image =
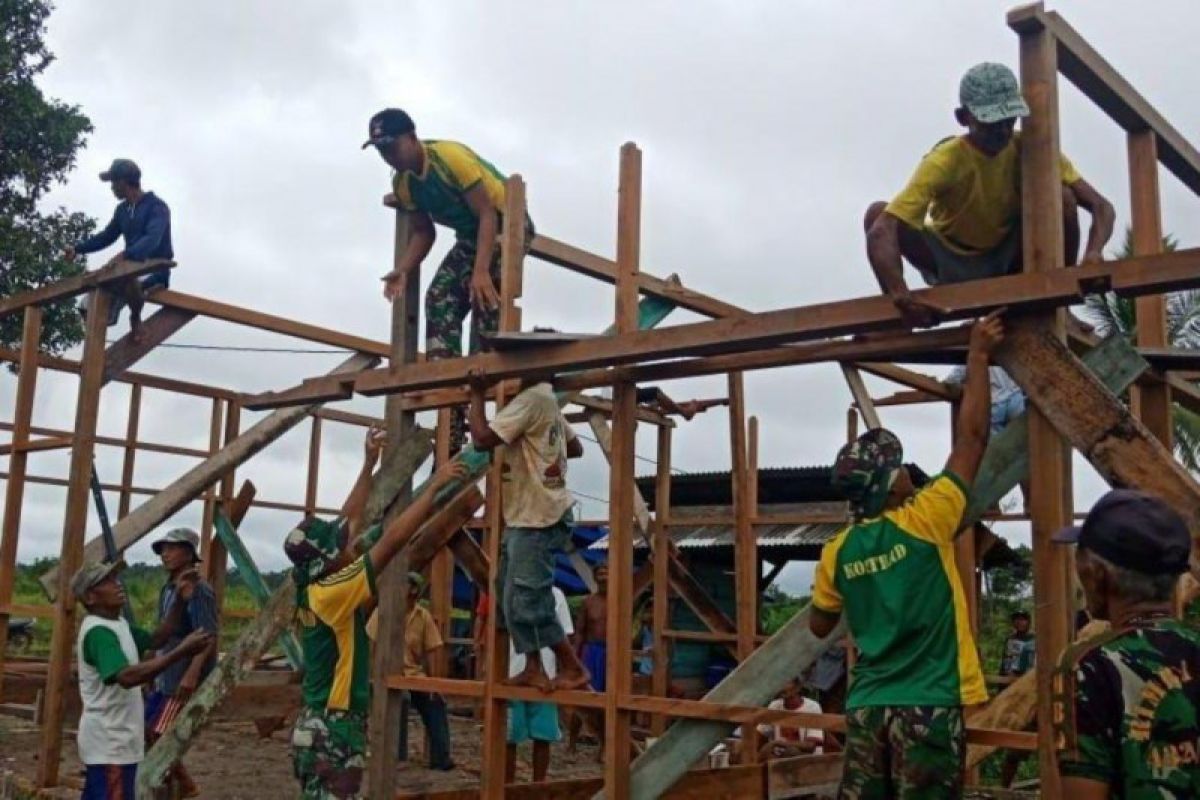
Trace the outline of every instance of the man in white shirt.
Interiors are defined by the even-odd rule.
[[[772,753],[776,756],[790,756],[806,754],[819,754],[823,752],[824,735],[822,730],[815,728],[798,727],[783,723],[773,725],[759,725],[759,732],[772,743]],[[812,713],[822,713],[822,708],[817,701],[802,694],[802,681],[797,678],[789,682],[778,698],[772,701],[767,708],[771,710],[785,710]]]
[[[506,783],[514,783],[517,746],[526,741],[532,741],[533,783],[542,782],[546,779],[550,758],[550,744],[560,740],[558,706],[551,702],[530,702],[514,700],[508,703],[509,716],[506,767]],[[568,637],[574,632],[566,596],[555,585],[552,589],[556,617]],[[552,682],[557,675],[557,661],[554,653],[548,646],[538,651],[544,673]],[[514,677],[525,671],[527,655],[517,653],[510,639],[509,676]]]

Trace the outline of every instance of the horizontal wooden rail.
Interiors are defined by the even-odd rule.
[[[136,261],[113,261],[103,267],[66,278],[49,285],[17,294],[0,300],[0,318],[31,305],[37,305],[64,300],[87,292],[112,282],[125,280],[163,269],[170,269],[176,266],[174,262],[167,260]]]
[[[59,435],[38,439],[32,439],[20,444],[8,443],[0,445],[0,456],[10,455],[17,451],[25,453],[60,449],[71,446],[74,437],[67,435],[63,436]]]

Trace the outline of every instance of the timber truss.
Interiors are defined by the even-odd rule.
[[[878,426],[878,406],[955,399],[940,382],[896,364],[961,362],[967,326],[906,331],[889,299],[877,296],[755,313],[640,269],[641,152],[630,143],[621,148],[616,254],[612,260],[540,235],[528,255],[615,285],[614,325],[602,335],[581,341],[535,343],[451,360],[423,361],[417,352],[418,275],[394,305],[390,341],[375,341],[169,290],[150,297],[161,309],[146,321],[146,342],[104,345],[108,284],[163,266],[130,262],[0,301],[0,314],[25,313],[23,347],[0,357],[20,365],[12,433],[0,558],[0,667],[10,614],[39,612],[55,620],[43,712],[42,786],[57,783],[76,609],[66,584],[83,559],[106,555],[102,540],[86,541],[88,490],[95,446],[122,446],[125,454],[114,546],[122,552],[190,501],[204,501],[204,547],[210,580],[221,587],[228,553],[251,582],[262,611],[185,708],[173,730],[150,750],[139,775],[140,792],[157,785],[223,703],[253,676],[252,666],[280,636],[293,663],[300,657],[287,635],[294,602],[288,587],[269,593],[234,531],[251,505],[330,513],[315,503],[321,423],[368,425],[378,420],[322,407],[355,395],[385,395],[389,440],[368,507],[369,518],[386,520],[410,495],[413,475],[432,454],[448,459],[449,407],[466,401],[466,379],[475,370],[503,380],[554,373],[561,403],[580,406],[569,418],[589,426],[610,463],[608,691],[539,691],[502,685],[509,647],[491,614],[485,639],[491,665],[480,680],[402,676],[405,568],[390,569],[380,579],[369,776],[372,797],[393,796],[400,689],[479,698],[484,706],[481,797],[504,797],[505,702],[543,699],[604,712],[604,778],[546,785],[557,796],[657,797],[677,792],[768,798],[780,790],[837,781],[837,755],[761,763],[755,746],[735,770],[687,771],[736,725],[753,744],[758,723],[783,722],[835,731],[845,729],[841,715],[765,710],[779,688],[842,638],[841,628],[822,642],[809,633],[805,610],[765,642],[757,634],[760,569],[753,526],[775,520],[757,510],[757,421],[745,419],[744,371],[833,361],[842,366],[859,417]],[[1113,485],[1136,486],[1163,496],[1200,532],[1200,486],[1170,455],[1172,402],[1200,411],[1200,393],[1183,374],[1198,369],[1196,354],[1168,348],[1163,293],[1200,287],[1200,249],[1161,253],[1158,165],[1200,194],[1200,154],[1061,18],[1038,3],[1010,11],[1007,22],[1019,36],[1022,86],[1032,112],[1022,125],[1024,274],[924,290],[917,295],[962,321],[1007,306],[1011,332],[996,359],[1024,389],[1032,404],[1027,416],[991,441],[963,527],[978,519],[1020,481],[1031,482],[1038,667],[967,718],[972,766],[995,747],[1037,750],[1043,794],[1059,797],[1050,721],[1050,671],[1070,637],[1071,586],[1066,552],[1049,545],[1049,535],[1070,520],[1070,448],[1077,449]],[[634,403],[637,383],[727,374],[732,464],[736,613],[725,614],[671,551],[671,421]],[[1134,257],[1063,270],[1057,87],[1061,73],[1127,132]],[[353,354],[335,370],[277,391],[255,395],[132,372],[140,358],[199,315],[347,349]],[[450,489],[404,549],[407,568],[431,570],[433,614],[446,629],[454,562],[483,588],[494,582],[502,528],[497,466],[469,447],[455,456],[468,466],[469,481]],[[47,578],[52,609],[12,605],[12,583],[24,485],[51,482],[67,488],[61,570]],[[251,486],[235,494],[235,469],[306,418],[313,424],[305,503],[255,502]],[[142,386],[212,398],[213,414],[208,451],[142,442],[136,426]],[[701,701],[667,698],[669,641],[687,637],[726,646],[741,665]],[[502,240],[501,332],[520,340],[525,189],[516,175],[508,180]],[[1068,328],[1064,308],[1102,290],[1138,299],[1137,347]],[[38,354],[42,304],[89,292],[92,312],[79,362]],[[38,368],[76,372],[80,378],[74,428],[31,426]],[[631,631],[634,598],[648,590],[654,597],[653,677],[649,694],[633,693]],[[133,457],[139,449],[198,457],[199,463],[165,488],[132,486]],[[634,485],[634,433],[638,421],[657,425],[657,500],[653,517]],[[100,437],[96,424],[103,385],[114,379],[134,385],[126,437]],[[64,480],[27,474],[29,453],[70,447],[70,472]],[[963,535],[956,554],[964,589],[977,624],[977,539]],[[667,610],[671,592],[687,603],[710,630],[700,635],[669,630]],[[657,741],[631,760],[633,715],[650,714]],[[876,402],[866,392],[862,371],[898,382],[904,391]],[[709,321],[658,327],[676,307],[698,312]],[[416,428],[414,414],[439,408],[437,431]],[[238,423],[242,408],[272,411],[243,432]],[[651,559],[634,571],[634,536],[650,544]],[[407,241],[407,220],[396,214],[396,257]],[[579,394],[585,388],[612,385],[611,402]],[[500,380],[493,399],[502,404],[512,385]],[[482,547],[466,530],[483,527]]]

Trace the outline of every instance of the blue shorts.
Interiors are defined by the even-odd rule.
[[[1024,393],[1017,391],[1010,394],[998,402],[992,402],[990,416],[990,430],[991,436],[996,436],[1010,423],[1026,411],[1026,399]]]
[[[135,800],[135,784],[138,764],[126,765],[85,765],[85,784],[79,800]]]
[[[519,744],[529,740],[545,742],[558,742],[561,738],[557,705],[550,702],[533,702],[514,700],[508,702],[508,744]]]

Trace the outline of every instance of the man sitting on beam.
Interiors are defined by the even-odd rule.
[[[508,632],[515,652],[526,656],[524,670],[504,682],[513,685],[537,687],[545,691],[586,687],[589,678],[557,617],[553,593],[555,553],[570,543],[573,499],[566,483],[567,460],[582,456],[583,445],[562,416],[553,387],[548,378],[530,377],[522,380],[520,392],[488,423],[485,412],[487,377],[477,373],[471,375],[468,422],[473,445],[480,453],[502,448],[502,507],[505,524],[495,590],[497,620]],[[538,652],[548,646],[556,658],[557,674],[552,681],[544,670]]]
[[[302,688],[302,707],[292,731],[292,757],[303,798],[359,798],[366,751],[367,718],[370,699],[370,664],[366,620],[376,601],[375,579],[432,512],[434,499],[443,485],[466,479],[466,466],[450,460],[432,475],[425,488],[383,532],[364,554],[357,556],[352,544],[359,532],[370,489],[372,473],[382,445],[382,432],[372,427],[367,434],[364,467],[343,507],[343,518],[330,522],[308,516],[285,540],[284,551],[293,566],[291,573],[296,589],[296,618],[300,625],[305,670]]]
[[[865,218],[868,258],[882,290],[892,298],[905,323],[913,328],[937,324],[941,310],[913,298],[903,275],[903,256],[931,286],[1018,273],[1022,268],[1020,161],[1021,137],[1014,130],[1017,118],[1030,114],[1014,74],[1002,64],[982,63],[971,68],[960,81],[960,106],[954,116],[968,133],[943,139],[922,159],[906,187],[890,202],[876,201],[868,207]],[[1083,179],[1066,157],[1060,155],[1065,259],[1067,267],[1077,263],[1080,237],[1077,207],[1084,207],[1093,217],[1082,263],[1101,262],[1103,249],[1112,234],[1115,215],[1112,204]]]
[[[987,445],[990,413],[989,355],[1004,337],[998,311],[976,323],[971,332],[966,376],[953,449],[943,471],[918,492],[902,462],[902,445],[891,432],[877,427],[841,449],[834,466],[833,483],[847,495],[855,521],[825,546],[816,572],[810,616],[811,631],[822,639],[833,630],[843,612],[859,652],[846,702],[846,747],[840,797],[889,797],[960,798],[965,752],[964,706],[984,702],[987,695],[954,556],[954,545],[971,488]]]
[[[376,113],[369,122],[369,137],[362,147],[374,146],[381,158],[394,169],[392,192],[385,202],[408,214],[411,223],[409,241],[396,266],[382,278],[384,296],[391,302],[403,291],[409,272],[421,264],[436,242],[435,222],[453,230],[457,239],[436,272],[425,296],[425,358],[432,360],[463,356],[462,324],[471,311],[470,353],[481,349],[481,335],[498,330],[499,316],[500,249],[496,243],[505,204],[505,176],[466,145],[449,140],[418,140],[412,118],[402,109],[390,108]],[[457,452],[465,441],[464,411],[455,407],[452,423],[451,452]],[[527,247],[534,235],[532,220],[525,217],[525,243]]]

